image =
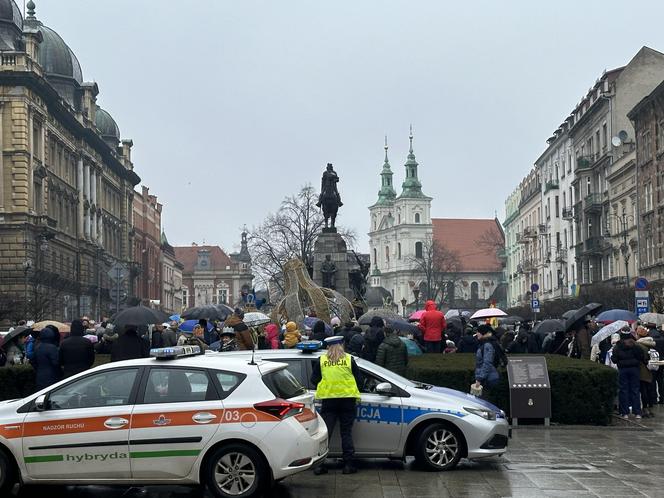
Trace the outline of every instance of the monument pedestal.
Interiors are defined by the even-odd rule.
[[[323,229],[323,231],[318,237],[314,246],[314,258],[313,279],[316,284],[325,288],[323,275],[321,268],[328,255],[336,267],[334,289],[345,297],[350,301],[354,299],[354,294],[349,285],[349,278],[347,256],[347,246],[341,235],[337,233],[335,229]]]

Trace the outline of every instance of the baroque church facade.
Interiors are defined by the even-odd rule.
[[[431,211],[432,198],[424,193],[418,175],[418,165],[413,148],[413,136],[411,127],[409,138],[410,145],[405,165],[405,178],[398,196],[394,184],[394,174],[389,162],[387,139],[385,143],[385,157],[381,173],[381,185],[376,203],[369,207],[370,221],[369,241],[371,264],[370,287],[383,289],[383,296],[401,311],[401,304],[405,302],[409,309],[422,308],[427,295],[426,278],[422,270],[422,261],[429,257],[430,249],[433,243],[453,254],[459,260],[453,272],[445,276],[446,283],[441,306],[446,308],[467,307],[484,307],[490,300],[500,304],[504,293],[503,260],[504,244],[504,233],[497,219],[470,219],[432,218]]]

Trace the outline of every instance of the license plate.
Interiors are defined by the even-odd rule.
[[[328,450],[328,441],[327,440],[320,442],[318,455],[320,456],[325,454]]]

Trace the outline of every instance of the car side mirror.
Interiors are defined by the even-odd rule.
[[[34,403],[34,407],[36,411],[45,411],[47,408],[47,402],[46,395],[42,394],[35,399]]]
[[[388,382],[383,382],[376,385],[375,390],[376,393],[381,395],[388,396],[393,396],[394,394],[394,390],[392,384]]]

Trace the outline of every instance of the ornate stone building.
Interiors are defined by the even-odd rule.
[[[183,274],[184,266],[176,259],[175,250],[169,243],[165,234],[162,230],[161,237],[161,259],[162,289],[161,308],[165,311],[171,313],[180,313],[183,308],[182,292]]]
[[[182,308],[215,304],[226,304],[232,307],[243,301],[243,297],[252,291],[253,276],[251,272],[251,259],[247,244],[247,232],[243,230],[242,235],[240,252],[228,255],[219,246],[196,245],[174,248],[176,257],[183,265],[182,278]]]
[[[27,17],[24,21],[14,0],[0,0],[0,179],[0,301],[14,303],[11,318],[27,317],[37,319],[44,317],[65,320],[86,314],[98,317],[110,311],[108,268],[115,262],[127,263],[131,260],[132,188],[140,182],[131,162],[131,140],[121,140],[118,126],[109,114],[96,104],[98,88],[96,83],[85,82],[76,56],[59,35],[36,18],[33,0],[27,3]]]
[[[481,307],[493,298],[503,303],[504,297],[495,295],[496,289],[503,288],[503,266],[497,255],[504,251],[504,235],[499,223],[494,219],[473,220],[469,219],[431,219],[431,198],[423,193],[421,183],[418,177],[418,166],[413,149],[413,137],[411,129],[409,151],[405,165],[405,178],[402,184],[402,192],[397,196],[393,183],[393,174],[387,155],[387,142],[385,146],[385,158],[381,174],[381,186],[376,203],[369,207],[370,217],[369,241],[371,262],[370,286],[383,287],[392,297],[392,304],[399,306],[406,302],[409,309],[421,305],[426,293],[425,277],[422,273],[422,262],[433,261],[437,257],[430,257],[430,248],[433,244],[458,257],[458,264],[453,264],[449,256],[446,262],[436,262],[442,268],[447,267],[446,282],[443,299],[445,307],[466,306]],[[369,290],[368,295],[384,296],[384,293]]]

